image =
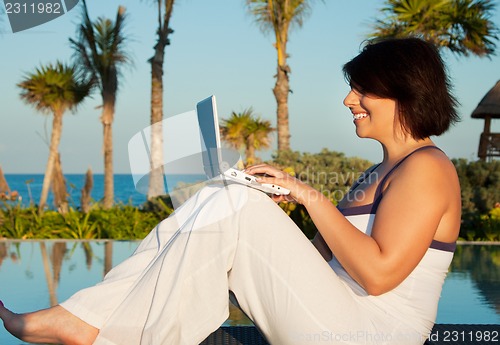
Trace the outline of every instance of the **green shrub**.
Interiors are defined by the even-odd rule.
[[[290,172],[296,177],[320,191],[335,203],[341,200],[352,185],[366,169],[374,164],[369,161],[355,157],[347,157],[342,153],[323,149],[321,152],[314,154],[291,151],[284,151],[273,157],[271,164],[276,165]]]
[[[324,149],[317,154],[303,153],[292,151],[284,151],[273,157],[273,161],[268,163],[279,167],[320,191],[335,204],[341,200],[355,181],[359,178],[361,174],[373,164],[366,160],[355,157],[347,157],[342,153]],[[312,238],[315,234],[317,230],[308,213],[304,206],[290,203],[282,203],[280,206],[291,218],[304,233],[308,238]]]
[[[106,238],[119,240],[138,239],[144,238],[162,219],[158,215],[153,212],[149,212],[141,210],[139,208],[129,205],[119,205],[121,206],[116,206],[109,210],[100,210],[91,212],[93,221],[98,227],[101,234],[101,238]]]
[[[464,159],[454,159],[453,161],[460,181],[462,204],[462,225],[460,231],[460,237],[465,240],[479,240],[500,241],[500,218],[498,214],[500,209],[500,161],[496,160],[490,162],[478,161],[469,162]]]
[[[0,238],[33,239],[54,239],[58,238],[71,239],[108,239],[125,240],[142,239],[164,218],[161,212],[145,211],[131,205],[118,205],[109,210],[100,209],[94,205],[91,211],[86,214],[72,208],[64,215],[50,209],[39,215],[36,207],[22,208],[17,206],[8,210],[0,208]]]

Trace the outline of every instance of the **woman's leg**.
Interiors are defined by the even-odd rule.
[[[104,322],[126,297],[128,292],[140,279],[165,249],[173,244],[169,242],[182,223],[188,224],[193,222],[193,216],[221,187],[210,187],[203,190],[184,204],[175,214],[159,224],[150,233],[141,243],[135,253],[129,258],[109,272],[102,283],[90,288],[82,290],[58,306],[30,313],[16,314],[7,309],[0,302],[0,318],[3,322],[6,329],[15,336],[27,342],[40,343],[69,344],[92,344]]]
[[[347,332],[353,329],[366,329],[368,321],[353,297],[351,291],[335,274],[321,256],[285,213],[264,194],[242,186],[232,185],[228,187],[208,187],[187,202],[171,217],[159,224],[143,242],[133,256],[110,272],[102,283],[76,294],[61,306],[72,314],[100,331],[94,344],[197,344],[218,327],[228,316],[228,289],[234,291],[241,305],[273,344],[310,344],[310,337],[325,332]],[[31,329],[26,323],[21,329]]]
[[[7,309],[0,302],[0,318],[3,320],[5,328],[13,335],[26,342],[37,343],[65,344],[78,345],[92,344],[98,333],[97,329],[87,324],[63,308],[58,306],[32,313],[20,314],[13,313]]]
[[[254,322],[271,344],[358,343],[345,337],[358,330],[373,330],[367,315],[362,310],[352,291],[335,273],[317,250],[285,213],[276,206],[261,202],[249,204],[242,212],[240,219],[241,225],[238,241],[238,246],[229,275],[229,288],[235,295],[239,305]]]
[[[0,306],[0,317],[9,331],[16,336],[31,342],[75,344],[91,344],[100,329],[102,334],[96,343],[110,343],[106,336],[121,338],[115,344],[135,343],[151,343],[148,337],[158,338],[156,332],[148,333],[157,319],[162,323],[161,330],[165,319],[170,319],[171,329],[180,322],[180,315],[184,313],[188,319],[195,309],[182,307],[182,303],[177,303],[175,299],[190,298],[188,291],[196,290],[202,300],[203,291],[215,291],[209,299],[213,297],[218,308],[209,308],[211,314],[204,317],[210,319],[207,323],[219,325],[209,327],[214,331],[227,316],[227,256],[234,250],[237,231],[230,223],[235,213],[245,206],[247,188],[233,189],[231,193],[224,187],[219,185],[205,188],[184,204],[170,217],[159,224],[141,243],[134,255],[110,271],[103,281],[95,286],[80,291],[59,306],[26,314],[15,314]],[[224,289],[209,288],[206,278],[202,283],[204,289],[199,289],[191,284],[186,272],[193,271],[193,277],[197,275],[197,267],[205,267],[208,261],[209,266],[223,267],[224,279],[215,278]],[[187,331],[188,327],[184,326],[170,332],[170,338],[182,340],[170,342],[182,344],[185,337],[202,337],[206,331],[198,332],[197,326]],[[74,328],[90,334],[89,338],[73,333]],[[215,275],[209,274],[207,278],[214,279]],[[171,314],[164,312],[168,310],[174,310]],[[207,256],[212,256],[210,260],[206,260]],[[51,320],[48,325],[45,320]]]

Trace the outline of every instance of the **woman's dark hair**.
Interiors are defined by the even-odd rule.
[[[456,108],[458,103],[450,92],[450,84],[446,73],[444,64],[437,50],[433,45],[418,38],[405,38],[401,39],[389,39],[371,42],[366,45],[360,54],[344,65],[343,72],[347,82],[361,93],[378,97],[393,99],[397,102],[399,111],[399,118],[402,128],[408,132],[414,139],[421,139],[434,135],[439,135],[445,132],[450,125],[460,120]]]

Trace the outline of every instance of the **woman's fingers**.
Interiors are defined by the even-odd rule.
[[[273,200],[277,202],[282,201],[289,201],[301,203],[303,202],[304,198],[303,196],[309,192],[310,187],[296,178],[283,171],[266,164],[261,164],[249,167],[243,172],[253,175],[262,175],[260,176],[256,176],[259,183],[272,184],[278,185],[291,191],[290,194],[286,196],[280,196],[274,195]]]
[[[257,165],[248,167],[244,170],[244,172],[251,175],[260,174],[264,174],[276,177],[283,177],[285,173],[278,169],[266,164],[261,164]]]

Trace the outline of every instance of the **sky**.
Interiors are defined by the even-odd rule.
[[[244,0],[177,0],[171,21],[174,32],[170,37],[172,43],[166,48],[164,83],[164,116],[168,117],[193,110],[197,101],[216,94],[219,115],[222,119],[251,107],[257,115],[276,124],[276,104],[272,91],[275,82],[276,58],[272,35],[262,33],[245,7]],[[380,15],[384,0],[326,0],[313,2],[312,12],[302,27],[292,29],[288,45],[291,93],[289,99],[291,146],[293,150],[315,153],[324,148],[376,162],[382,158],[380,145],[373,140],[356,138],[351,113],[341,102],[349,90],[341,71],[343,64],[358,54],[363,41],[371,31],[371,25]],[[12,34],[2,1],[0,3],[0,166],[5,173],[43,173],[47,162],[52,117],[38,112],[20,99],[17,85],[25,75],[41,65],[57,61],[70,62],[72,53],[68,39],[74,36],[81,15],[78,7],[52,21],[24,31]],[[126,29],[129,51],[135,64],[123,70],[113,127],[114,159],[115,173],[129,173],[128,142],[137,132],[150,124],[150,66],[146,61],[152,56],[157,24],[155,8],[150,0],[87,0],[91,18],[103,17],[114,18],[119,5],[125,6],[128,15]],[[454,87],[453,92],[460,102],[459,113],[463,120],[434,141],[451,157],[476,160],[479,137],[484,125],[483,120],[471,119],[470,115],[480,101],[500,78],[500,50],[492,58],[460,57],[444,51],[443,56]],[[101,99],[97,92],[74,112],[65,113],[60,148],[63,172],[82,174],[90,167],[96,173],[103,173],[102,126],[99,120]],[[256,153],[268,160],[277,148],[275,143],[272,149]],[[500,27],[500,1],[491,19]],[[499,120],[493,120],[493,131],[500,132]]]

